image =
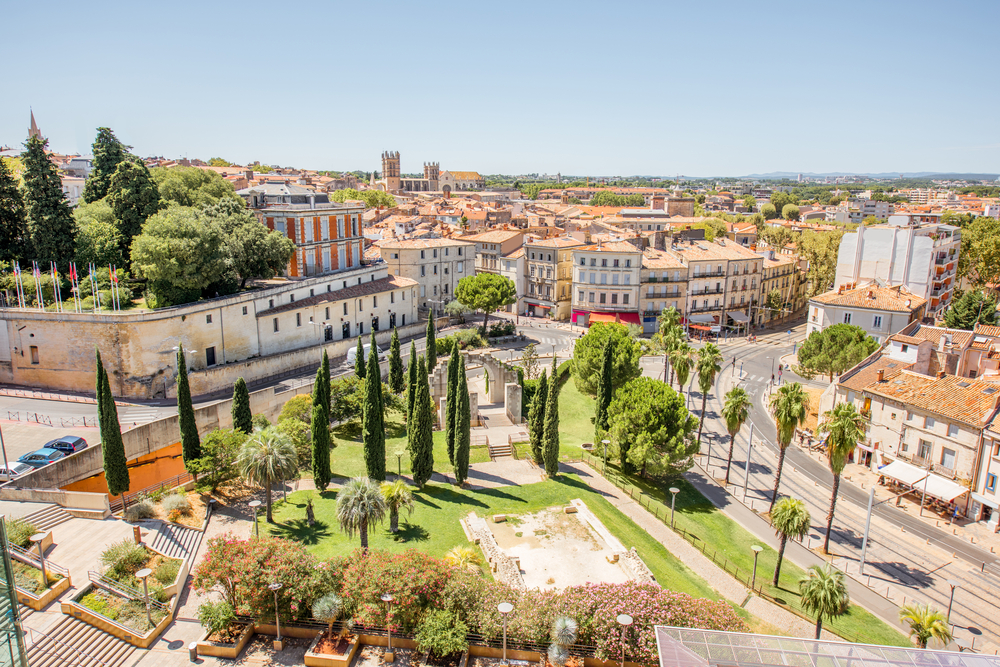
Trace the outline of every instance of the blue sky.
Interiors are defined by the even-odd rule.
[[[239,2],[38,2],[4,4],[6,65],[0,78],[0,144],[19,146],[27,132],[29,106],[55,151],[88,152],[97,126],[109,126],[139,154],[229,159],[322,169],[379,169],[382,150],[399,150],[404,172],[421,171],[423,161],[438,161],[442,168],[497,173],[737,175],[775,171],[818,172],[946,171],[1000,172],[1000,90],[997,86],[999,3],[994,0],[939,2],[587,2]]]

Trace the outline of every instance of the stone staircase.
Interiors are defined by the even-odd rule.
[[[488,444],[488,452],[491,460],[495,460],[498,457],[509,457],[514,455],[514,451],[512,445],[505,443],[499,443],[497,444]]]
[[[35,631],[30,632],[34,642],[27,650],[28,663],[32,667],[121,667],[127,663],[135,650],[134,646],[114,636],[84,622],[66,615],[56,624],[43,633]]]
[[[53,504],[22,517],[33,525],[41,532],[48,531],[53,527],[72,519],[73,515],[60,506]]]
[[[181,559],[193,557],[200,543],[202,532],[194,529],[179,526],[165,522],[143,522],[151,529],[148,538],[150,547],[160,553],[168,557]]]

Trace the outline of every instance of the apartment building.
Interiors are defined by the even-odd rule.
[[[492,230],[476,234],[458,237],[461,241],[474,243],[476,248],[475,271],[478,272],[500,273],[500,258],[513,252],[523,245],[523,231],[515,230]]]
[[[759,304],[763,263],[763,257],[740,245],[724,239],[717,239],[713,242],[702,241],[680,242],[672,245],[669,251],[688,267],[688,301],[686,309],[687,319],[693,328],[718,332],[724,327],[745,330],[750,321],[749,311],[751,307]]]
[[[455,288],[461,278],[474,274],[475,243],[454,239],[438,238],[416,239],[379,241],[376,245],[380,248],[381,258],[389,267],[390,273],[416,281],[418,285],[419,307],[438,311],[453,298]]]
[[[864,329],[866,333],[881,344],[891,335],[901,331],[912,322],[923,320],[927,301],[911,293],[903,286],[885,287],[872,284],[849,290],[842,286],[837,290],[818,295],[810,299],[807,326],[807,336],[835,324],[850,324]]]
[[[526,306],[527,280],[526,275],[527,271],[526,254],[523,245],[500,258],[500,275],[505,277],[515,284],[517,297],[515,303],[503,307],[504,312],[511,312],[519,314],[526,314]]]
[[[808,280],[805,271],[801,269],[799,259],[794,256],[776,253],[771,249],[764,254],[762,284],[760,306],[752,314],[752,319],[758,326],[787,317],[805,306]],[[776,310],[772,309],[769,299],[772,292],[778,292],[780,308]]]
[[[573,275],[572,322],[586,326],[598,322],[619,322],[640,325],[639,306],[640,272],[642,264],[642,252],[637,245],[626,241],[614,240],[606,241],[600,240],[596,243],[572,249],[574,271]]]
[[[557,320],[565,320],[570,317],[572,309],[573,266],[573,249],[583,247],[585,243],[574,238],[566,236],[541,240],[526,241],[523,247],[525,252],[527,273],[526,279],[527,289],[524,300],[524,314],[531,316],[545,316]]]
[[[642,315],[644,333],[655,333],[658,329],[658,317],[663,310],[673,306],[684,319],[687,313],[688,267],[673,254],[653,248],[645,248],[642,254],[642,267],[640,273],[640,311]]]

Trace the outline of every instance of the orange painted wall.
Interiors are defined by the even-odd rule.
[[[151,454],[145,455],[128,462],[130,482],[129,492],[134,492],[153,485],[159,482],[184,473],[181,442],[177,442],[167,447],[162,448]],[[102,493],[108,494],[108,489],[104,473],[98,474],[63,487],[63,490]]]

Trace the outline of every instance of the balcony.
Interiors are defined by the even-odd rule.
[[[580,304],[574,307],[579,308],[585,308],[600,311],[627,312],[638,312],[638,306],[629,304],[612,304],[588,302],[585,304]]]
[[[720,294],[724,294],[724,290],[721,286],[720,288],[705,289],[699,290],[695,289],[690,291],[690,294],[694,296],[705,295]]]
[[[719,305],[699,306],[693,306],[688,309],[688,312],[692,313],[703,312],[721,311],[726,307],[720,303]],[[731,307],[731,309],[736,309],[736,307]]]
[[[695,272],[689,275],[691,279],[694,279],[712,277],[718,277],[725,276],[726,274],[725,270],[720,271],[716,270],[717,271],[701,272]]]

